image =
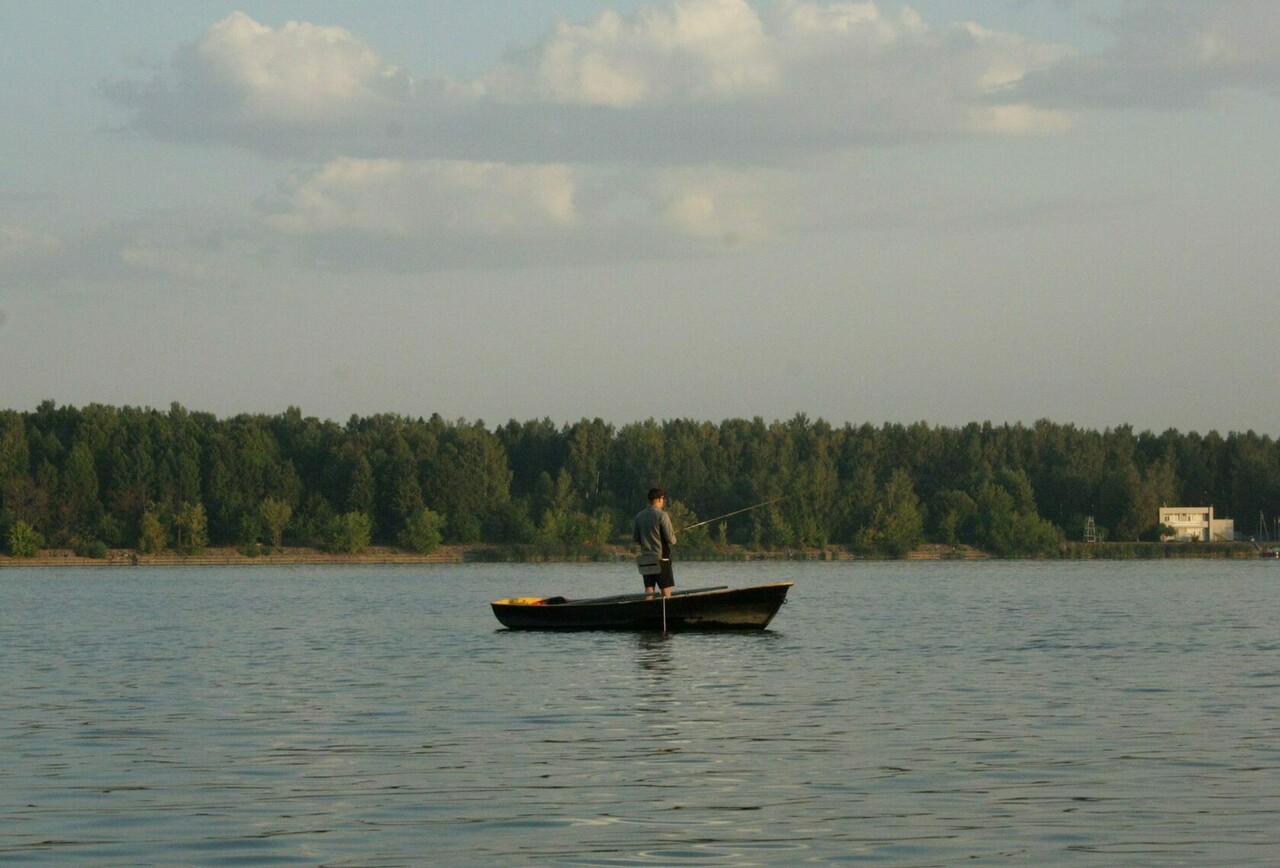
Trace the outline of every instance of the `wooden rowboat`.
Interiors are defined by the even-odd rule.
[[[792,582],[782,582],[731,590],[725,586],[677,591],[667,598],[638,594],[572,600],[561,597],[526,597],[497,600],[491,604],[495,616],[508,629],[525,630],[764,630],[784,602]]]

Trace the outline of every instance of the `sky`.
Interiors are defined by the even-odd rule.
[[[31,411],[41,402],[188,408],[217,414],[301,412],[332,420],[383,413],[485,421],[600,418],[618,425],[647,419],[820,418],[832,423],[1063,423],[1085,428],[1279,433],[1280,243],[1280,3],[1268,0],[946,0],[855,2],[784,0],[432,0],[425,2],[0,2],[0,407]]]

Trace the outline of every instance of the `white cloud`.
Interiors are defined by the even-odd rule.
[[[790,218],[775,189],[771,190],[770,181],[776,179],[753,172],[712,171],[704,168],[657,172],[652,181],[650,197],[660,211],[663,224],[673,231],[688,238],[732,244],[766,240],[779,230],[787,227]]]
[[[629,259],[765,238],[785,220],[769,175],[718,168],[633,170],[553,164],[520,166],[463,161],[412,161],[342,158],[289,182],[282,190],[259,201],[260,222],[315,263],[347,268],[382,265],[407,268],[455,263],[459,255],[483,248],[487,262],[583,260],[605,255]],[[368,256],[357,251],[362,245],[377,252]]]
[[[33,262],[56,254],[61,246],[59,240],[51,234],[31,230],[22,226],[0,225],[0,269],[29,264]]]
[[[1027,103],[1020,103],[974,108],[970,114],[970,128],[976,132],[1012,136],[1020,136],[1064,132],[1073,124],[1070,116],[1061,111],[1037,108]]]
[[[72,285],[90,282],[228,289],[247,277],[246,268],[275,267],[282,255],[310,267],[338,270],[430,271],[484,262],[487,266],[631,260],[692,254],[748,242],[763,242],[797,227],[791,177],[786,173],[704,166],[696,168],[648,168],[551,164],[512,165],[473,161],[363,159],[343,157],[285,180],[276,192],[261,197],[252,216],[192,209],[164,212],[124,223],[102,223],[62,241],[21,227],[0,227],[0,286]]]
[[[250,226],[243,218],[205,208],[186,210],[171,210],[124,222],[104,221],[61,238],[16,227],[0,227],[0,285],[26,287],[118,282],[134,285],[155,284],[161,286],[186,285],[227,286],[228,265],[253,257],[271,242],[261,234],[260,227]]]
[[[532,101],[625,108],[645,103],[700,101],[731,98],[760,91],[776,82],[778,73],[761,20],[745,0],[678,0],[665,6],[643,6],[631,20],[611,11],[586,24],[559,23],[551,35],[532,52],[502,65],[480,79],[480,91],[505,101]]]
[[[372,119],[381,119],[411,98],[414,83],[405,72],[384,62],[372,47],[343,28],[291,21],[278,28],[270,28],[237,11],[226,18],[209,26],[197,41],[180,49],[165,73],[149,82],[125,81],[105,85],[104,92],[110,98],[133,111],[132,127],[164,139],[227,140],[265,151],[295,151],[310,136],[321,134],[340,135]]]
[[[411,161],[339,158],[309,176],[293,180],[281,194],[263,200],[264,223],[287,234],[300,235],[350,230],[411,238],[420,234],[491,235],[516,234],[569,227],[576,223],[574,178],[568,167],[556,165],[510,166],[501,164],[457,161]]]
[[[816,3],[782,0],[759,10],[744,0],[675,0],[640,7],[632,17],[608,11],[585,23],[559,23],[540,43],[507,59],[473,81],[417,80],[383,60],[372,47],[344,29],[291,22],[274,30],[239,13],[213,25],[153,83],[119,82],[105,92],[132,112],[132,127],[162,138],[220,140],[279,155],[467,159],[523,163],[576,162],[611,159],[660,164],[745,161],[781,163],[804,154],[886,141],[946,135],[1024,134],[1062,129],[1063,115],[1048,115],[1007,91],[1029,73],[1062,61],[1069,49],[967,24],[932,29],[910,9],[887,15],[874,3]],[[1019,123],[975,122],[975,117],[1007,118],[1006,105],[1018,106]]]
[[[259,117],[289,123],[308,124],[361,117],[375,107],[400,101],[410,93],[408,75],[385,63],[370,46],[342,28],[291,21],[274,30],[237,11],[211,27],[182,59],[189,83],[220,91],[250,119]]]
[[[1196,107],[1228,91],[1254,90],[1280,96],[1280,4],[1272,0],[1216,0],[1210,3],[1176,3],[1147,1],[1124,6],[1121,14],[1107,24],[1115,40],[1107,50],[1095,55],[1082,55],[1029,76],[1021,90],[1024,98],[1045,105],[1076,107],[1103,106]]]
[[[192,283],[198,283],[210,277],[210,270],[206,264],[192,258],[187,250],[152,246],[146,242],[138,246],[127,246],[120,249],[118,253],[120,264],[128,271],[140,275],[146,275],[163,280],[171,280]]]
[[[1074,122],[1065,94],[1085,75],[1108,78],[1087,99],[1142,98],[1138,69],[1158,72],[1146,85],[1176,89],[1182,100],[1226,85],[1264,87],[1278,79],[1280,53],[1263,34],[1280,30],[1280,6],[1245,0],[1179,5],[1146,3],[1114,19],[1115,45],[1097,56],[970,22],[933,27],[908,7],[889,11],[873,2],[670,0],[641,7],[630,17],[608,11],[587,22],[558,24],[539,42],[468,82],[413,79],[348,30],[293,22],[272,29],[239,12],[212,25],[153,82],[115,85],[107,92],[133,111],[133,127],[159,137],[222,140],[275,155],[311,157],[316,163],[258,201],[255,221],[265,241],[327,267],[432,268],[478,261],[500,263],[666,255],[848,224],[861,192],[841,174],[861,147],[967,137],[1059,135]],[[198,278],[201,264],[179,243],[128,237],[110,247],[117,267]]]

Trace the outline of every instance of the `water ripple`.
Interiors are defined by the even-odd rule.
[[[632,586],[624,566],[137,570],[111,573],[11,569],[0,572],[0,668],[7,676],[0,702],[0,861],[58,864],[271,865],[795,865],[840,862],[923,865],[982,863],[1269,864],[1280,849],[1280,704],[1274,564],[1190,564],[690,564],[681,580],[699,586],[785,579],[798,582],[772,630],[760,635],[537,634],[495,630],[486,601],[523,592],[581,594]]]

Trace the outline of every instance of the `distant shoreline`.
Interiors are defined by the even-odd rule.
[[[323,564],[446,564],[468,562],[468,551],[476,547],[443,546],[429,554],[420,554],[382,547],[371,547],[361,554],[339,554],[301,547],[286,547],[274,552],[249,555],[234,547],[212,547],[195,554],[183,555],[173,552],[145,554],[128,549],[110,549],[105,557],[95,558],[76,555],[71,549],[48,549],[31,558],[0,557],[0,567],[48,566],[122,567],[171,566],[253,566]]]
[[[613,545],[597,550],[557,551],[522,545],[475,544],[442,546],[429,554],[414,553],[391,547],[372,546],[360,554],[341,554],[303,547],[286,547],[267,553],[248,555],[236,547],[210,547],[197,554],[183,555],[171,551],[159,554],[143,554],[130,549],[110,549],[103,558],[79,556],[69,549],[47,549],[30,558],[16,558],[0,555],[0,567],[63,567],[228,566],[343,565],[430,565],[476,563],[590,563],[632,562],[633,552],[627,546]],[[710,561],[719,562],[771,561],[844,561],[869,559],[840,547],[762,551],[749,550],[734,546],[727,551],[684,550],[678,559],[688,562]],[[985,559],[988,555],[970,548],[957,549],[949,546],[925,546],[907,557],[912,560]]]
[[[549,551],[527,546],[479,544],[442,546],[429,554],[412,553],[391,547],[372,547],[359,554],[341,554],[303,547],[288,547],[251,556],[234,547],[214,547],[189,556],[176,553],[144,554],[128,549],[111,549],[101,558],[79,556],[69,549],[46,549],[30,559],[0,555],[0,567],[109,567],[192,566],[385,565],[431,565],[477,563],[542,563],[629,562],[633,554],[626,546],[610,546],[597,551]],[[1039,560],[1112,560],[1253,559],[1272,556],[1251,543],[1188,544],[1184,543],[1065,543],[1057,555],[1034,559]],[[881,557],[868,557],[837,546],[818,549],[755,551],[734,547],[726,551],[693,550],[681,553],[685,562],[808,561],[887,561]],[[989,554],[967,546],[928,544],[906,555],[905,561],[967,561],[996,559]]]

